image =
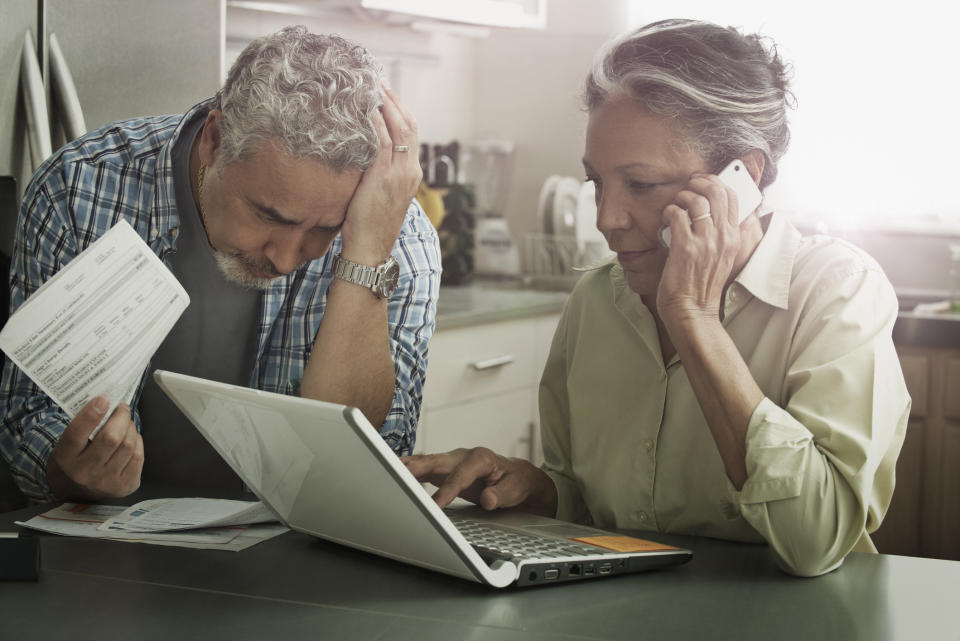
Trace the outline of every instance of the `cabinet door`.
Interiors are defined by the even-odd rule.
[[[960,560],[960,491],[960,465],[960,397],[956,392],[960,387],[960,350],[913,345],[900,346],[898,350],[905,380],[913,402],[906,436],[897,465],[896,487],[891,505],[883,523],[873,537],[879,552]]]
[[[924,478],[927,468],[924,459],[928,434],[927,427],[930,386],[931,356],[925,353],[901,350],[899,355],[902,370],[912,401],[911,412],[904,441],[896,466],[896,484],[893,497],[881,527],[870,536],[881,553],[914,556],[920,556],[927,545],[924,539],[924,487],[928,485]]]
[[[536,365],[536,383],[533,388],[531,413],[533,424],[531,439],[531,455],[530,459],[533,464],[538,466],[542,464],[544,460],[540,433],[539,400],[539,383],[559,320],[560,314],[539,317],[536,321],[534,343],[534,361]]]
[[[952,350],[945,357],[944,370],[943,425],[941,470],[942,474],[939,490],[941,498],[941,511],[939,537],[940,544],[939,551],[940,558],[960,560],[960,393],[960,351]]]
[[[486,447],[501,455],[530,459],[531,427],[530,404],[530,389],[526,388],[511,393],[426,411],[421,420],[422,431],[418,430],[417,450],[430,453],[444,452],[458,448]]]
[[[430,342],[429,363],[423,398],[425,408],[435,408],[505,393],[533,385],[538,378],[542,363],[535,365],[532,341],[535,331],[535,319],[523,319],[437,331]]]

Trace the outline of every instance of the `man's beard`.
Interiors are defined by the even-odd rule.
[[[265,290],[278,278],[282,277],[270,262],[265,260],[263,263],[251,260],[242,253],[228,254],[218,251],[214,251],[216,262],[221,272],[229,281],[246,288],[258,290]],[[253,271],[261,273],[270,273],[278,275],[267,278],[254,275]]]

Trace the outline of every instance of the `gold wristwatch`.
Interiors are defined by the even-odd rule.
[[[399,274],[399,266],[395,258],[391,254],[385,262],[375,268],[351,261],[339,254],[334,257],[333,275],[338,278],[368,288],[380,299],[390,297],[397,285]]]

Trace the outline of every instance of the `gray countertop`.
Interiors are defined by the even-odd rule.
[[[569,294],[565,291],[553,291],[531,288],[518,281],[479,280],[469,285],[441,287],[437,309],[437,330],[522,318],[536,315],[560,313]]]
[[[920,314],[901,311],[893,328],[893,340],[896,345],[919,345],[933,347],[945,347],[960,348],[960,314]]]
[[[536,315],[560,313],[569,294],[567,291],[555,291],[530,287],[521,281],[509,280],[478,280],[468,286],[442,286],[437,309],[437,329],[440,330],[522,318]],[[931,296],[919,296],[912,292],[898,292],[901,302],[901,311],[893,331],[894,343],[901,345],[918,345],[960,347],[960,314],[918,314],[911,311],[917,303],[932,300]]]
[[[929,303],[946,298],[947,292],[920,292],[902,289],[897,291],[900,309],[893,331],[894,343],[898,345],[919,345],[935,347],[960,347],[960,313],[918,313],[914,311],[919,303]]]
[[[142,641],[229,638],[235,641],[270,639],[432,640],[463,639],[505,641],[679,639],[874,641],[956,639],[960,623],[955,604],[960,585],[960,563],[908,557],[852,553],[838,570],[816,579],[798,579],[779,572],[766,546],[663,534],[649,535],[655,540],[694,550],[693,561],[680,567],[589,582],[497,590],[290,532],[241,552],[176,548],[115,541],[39,535],[43,555],[41,580],[34,583],[0,583],[0,610],[10,637],[24,640],[70,638],[80,641],[132,634]],[[15,530],[13,520],[24,520],[50,506],[39,506],[0,516],[0,530]]]

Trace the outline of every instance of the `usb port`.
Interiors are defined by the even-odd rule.
[[[544,580],[556,580],[559,576],[559,569],[554,568],[552,569],[548,569],[544,571],[543,576]]]
[[[575,564],[570,566],[568,572],[568,576],[577,577],[581,576],[582,572],[582,566],[579,564]]]
[[[591,565],[585,566],[583,575],[588,576],[593,576],[596,574],[596,570],[595,566]]]
[[[599,574],[603,575],[610,574],[613,568],[611,563],[604,563],[599,566]]]

